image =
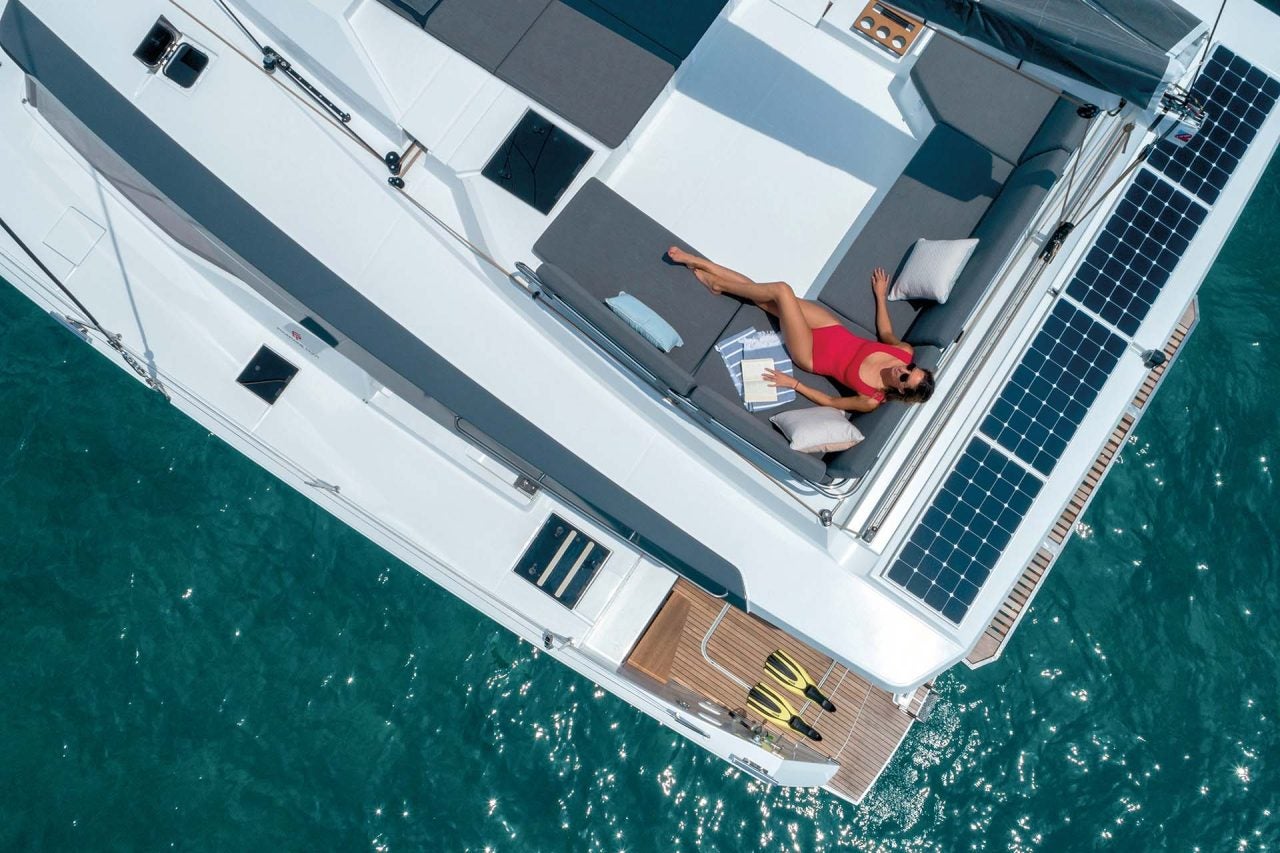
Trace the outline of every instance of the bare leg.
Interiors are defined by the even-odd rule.
[[[780,310],[772,299],[763,300],[748,296],[733,289],[734,284],[759,286],[743,274],[698,256],[683,251],[673,246],[668,251],[668,256],[674,261],[687,266],[701,283],[714,293],[728,292],[752,301],[765,312],[781,319]],[[796,299],[810,329],[840,324],[840,319],[823,306],[810,300]]]
[[[803,307],[803,301],[796,297],[791,287],[784,282],[760,284],[735,278],[722,277],[706,270],[699,269],[694,271],[701,281],[704,276],[711,282],[708,286],[753,302],[761,306],[770,305],[778,318],[784,343],[794,363],[802,369],[812,371],[812,330]]]

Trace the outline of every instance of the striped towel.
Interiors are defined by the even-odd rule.
[[[772,331],[758,331],[752,327],[724,338],[714,346],[722,358],[740,397],[743,393],[743,386],[741,362],[746,358],[772,358],[777,372],[793,375],[792,363],[778,334]],[[777,402],[744,404],[749,411],[763,411],[794,401],[796,394],[793,388],[778,388]]]

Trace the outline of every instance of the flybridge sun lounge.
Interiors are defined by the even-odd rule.
[[[933,680],[961,660],[975,667],[996,659],[1193,325],[1196,289],[1280,137],[1274,52],[1280,20],[1245,0],[1221,10],[1204,2],[1108,0],[1044,5],[1032,27],[1016,1],[903,0],[896,9],[860,0],[298,0],[136,0],[78,8],[57,0],[0,0],[0,274],[89,344],[112,356],[208,429],[447,589],[636,708],[768,784],[820,787],[857,802],[934,699]],[[925,406],[886,405],[854,419],[865,440],[825,457],[794,451],[763,413],[747,411],[714,344],[737,331],[774,327],[755,306],[709,292],[662,255],[675,244],[821,301],[863,337],[873,337],[872,268],[901,269],[917,238],[979,241],[945,302],[890,302],[893,324],[938,377],[938,393]],[[664,354],[606,306],[621,290],[638,297],[678,330],[684,344]],[[823,377],[801,376],[808,386],[843,394]]]
[[[868,287],[869,272],[877,266],[898,271],[917,237],[940,239],[978,238],[979,242],[946,303],[889,302],[891,320],[916,349],[916,363],[936,369],[1016,246],[1027,235],[1041,205],[1084,138],[1089,109],[949,38],[934,38],[909,74],[937,123],[875,209],[816,296],[856,333],[874,340],[875,306]],[[754,415],[745,410],[713,345],[728,334],[748,328],[776,328],[776,322],[755,306],[692,286],[686,269],[661,263],[666,247],[685,243],[596,179],[577,194],[533,248],[544,263],[536,270],[540,284],[640,367],[661,389],[688,399],[698,412],[806,481],[820,482],[864,476],[910,409],[888,405],[854,419],[865,440],[825,460],[792,449],[768,419],[780,411],[813,406],[807,399]],[[673,323],[685,344],[670,354],[661,352],[607,308],[604,301],[618,292],[619,282]],[[835,396],[852,394],[824,377],[799,371],[797,375],[808,385]]]

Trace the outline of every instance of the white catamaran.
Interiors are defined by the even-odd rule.
[[[996,660],[1196,319],[1195,292],[1280,139],[1280,19],[1249,0],[901,0],[368,0],[0,0],[0,277],[213,433],[437,583],[587,678],[755,778],[779,786],[819,786],[856,803],[869,789],[913,724],[930,713],[933,680],[951,666]],[[671,247],[708,257],[761,282],[785,281],[860,338],[907,341],[915,367],[932,371],[937,389],[925,403],[882,402],[791,364],[762,305],[707,287],[667,254]],[[799,396],[751,380],[766,365],[805,383]],[[902,299],[878,300],[868,281],[884,267]]]

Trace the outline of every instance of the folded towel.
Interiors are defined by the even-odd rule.
[[[742,369],[741,364],[744,358],[773,358],[776,372],[793,376],[792,363],[778,334],[772,331],[761,331],[749,328],[723,339],[714,346],[721,356],[740,397],[743,393]],[[743,404],[749,411],[756,412],[778,407],[795,400],[796,394],[794,389],[778,388],[777,402]]]

